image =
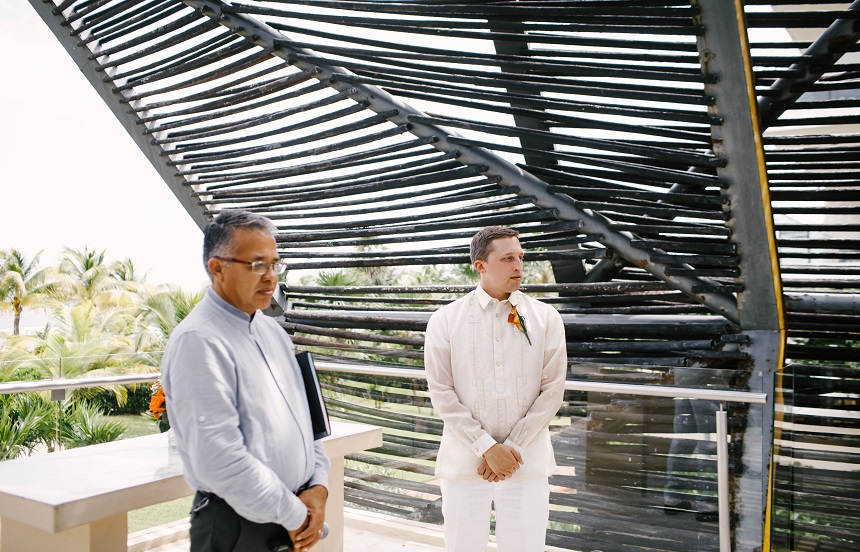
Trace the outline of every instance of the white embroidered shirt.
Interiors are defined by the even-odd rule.
[[[513,446],[523,457],[524,463],[513,477],[517,479],[546,477],[557,470],[547,427],[562,403],[567,366],[565,333],[561,317],[554,308],[517,291],[504,301],[493,299],[479,285],[474,291],[435,312],[428,322],[425,340],[425,367],[431,399],[435,410],[444,422],[443,435],[437,460],[436,476],[450,479],[480,479],[477,473],[484,453],[497,442]],[[531,345],[523,332],[507,320],[513,304],[523,317]]]

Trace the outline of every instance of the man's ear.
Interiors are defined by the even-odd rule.
[[[213,280],[218,279],[221,275],[223,264],[217,259],[211,256],[207,262],[207,266],[211,275],[212,275]]]
[[[478,259],[473,264],[473,265],[475,269],[478,273],[483,273],[487,270],[484,264],[484,260]]]

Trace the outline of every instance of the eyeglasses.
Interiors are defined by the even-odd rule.
[[[213,258],[228,262],[244,264],[249,266],[251,272],[261,275],[266,274],[270,268],[277,274],[281,274],[285,272],[287,265],[284,261],[279,261],[272,263],[264,261],[246,261],[232,258],[213,256]]]

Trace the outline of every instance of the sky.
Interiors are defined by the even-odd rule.
[[[104,251],[108,261],[130,258],[140,273],[147,273],[148,283],[175,283],[192,292],[208,284],[201,258],[202,233],[69,56],[27,0],[1,0],[0,5],[0,65],[3,69],[0,92],[0,249],[18,248],[29,258],[42,250],[41,266],[56,265],[63,247]]]

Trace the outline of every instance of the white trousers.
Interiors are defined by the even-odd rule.
[[[518,481],[514,479],[498,482],[441,480],[442,510],[444,521],[444,535],[447,552],[485,552],[489,541],[491,511],[493,504],[496,514],[496,538],[499,552],[544,552],[547,523],[549,515],[549,491],[548,478]]]

